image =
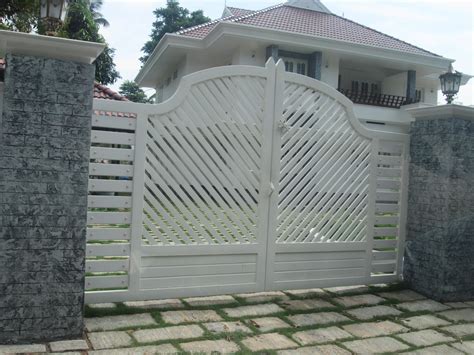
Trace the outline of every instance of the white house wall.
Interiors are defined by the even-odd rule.
[[[326,52],[323,52],[323,62],[321,70],[321,81],[336,89],[338,88],[338,84],[339,70],[340,60],[338,56],[334,54]]]
[[[382,92],[385,94],[401,96],[406,96],[407,80],[407,72],[403,72],[393,75],[389,76],[383,79],[382,86]]]

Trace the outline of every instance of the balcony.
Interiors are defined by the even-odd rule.
[[[340,92],[352,101],[353,103],[358,104],[377,106],[382,107],[400,109],[401,106],[420,102],[421,98],[417,91],[416,99],[407,99],[406,97],[393,95],[383,94],[374,94],[369,92],[353,91],[339,88],[338,91]]]

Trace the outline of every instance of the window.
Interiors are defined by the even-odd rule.
[[[357,81],[352,81],[351,87],[351,91],[354,92],[358,92],[359,90],[359,82]]]
[[[308,73],[307,69],[308,67],[308,61],[304,59],[290,58],[286,57],[282,57],[283,61],[284,59],[285,67],[286,71],[303,75],[307,75]]]
[[[369,84],[367,82],[363,82],[362,84],[361,82],[361,91],[363,94],[367,94],[369,89]]]
[[[419,102],[424,102],[425,98],[424,97],[424,89],[416,89],[416,101]]]

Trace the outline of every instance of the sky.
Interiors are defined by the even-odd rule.
[[[467,74],[474,75],[474,1],[469,0],[324,0],[322,2],[334,13],[448,58],[455,59],[454,69]],[[100,30],[112,48],[116,49],[115,62],[122,78],[110,88],[117,90],[123,80],[134,80],[139,71],[141,64],[138,59],[142,54],[140,50],[150,35],[154,18],[153,10],[165,6],[167,0],[104,0],[104,5],[101,12],[110,23],[110,27]],[[202,9],[205,15],[213,19],[221,17],[226,0],[181,0],[180,5],[192,11]],[[257,10],[280,3],[284,0],[227,0],[228,6]],[[467,85],[462,87],[456,102],[466,105],[474,105],[474,77]]]

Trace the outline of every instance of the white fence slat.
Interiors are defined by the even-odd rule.
[[[133,182],[130,180],[122,180],[100,179],[89,179],[89,192],[111,192],[130,193],[132,192]]]
[[[397,216],[376,216],[375,219],[375,225],[397,225],[399,222],[399,217]]]
[[[401,169],[393,168],[380,168],[380,166],[377,170],[377,176],[382,177],[394,177],[401,178]]]
[[[92,127],[110,128],[126,130],[135,130],[136,126],[136,118],[118,117],[110,117],[98,115],[93,115],[92,120]]]
[[[107,224],[131,224],[131,212],[87,212],[87,221],[88,225]]]
[[[131,161],[134,161],[134,150],[129,148],[120,148],[98,147],[91,147],[90,158],[98,161],[103,160]]]
[[[128,271],[129,266],[129,262],[128,258],[123,260],[86,260],[86,272],[97,273],[120,272],[124,272]]]
[[[396,248],[397,246],[398,241],[396,239],[393,239],[389,240],[374,240],[373,245],[374,248],[377,249],[385,249]]]
[[[383,155],[379,155],[378,158],[378,163],[381,165],[388,165],[393,167],[394,166],[398,167],[402,165],[401,164],[402,160],[400,156],[393,156]]]
[[[130,244],[126,243],[122,243],[120,244],[88,244],[86,247],[86,257],[101,256],[111,256],[109,257],[118,256],[116,257],[125,256],[130,256]]]
[[[85,289],[110,289],[127,287],[128,283],[128,275],[124,275],[122,276],[91,276],[85,278]]]
[[[89,174],[92,176],[106,176],[129,177],[133,177],[133,165],[115,164],[108,164],[94,163],[90,163],[89,168]]]
[[[92,130],[91,135],[91,143],[113,144],[122,145],[135,145],[135,134],[129,133],[112,132],[106,131]]]
[[[87,241],[96,241],[102,240],[100,241],[113,240],[130,240],[131,236],[131,232],[130,228],[87,228]]]
[[[376,263],[372,264],[372,273],[394,273],[396,270],[396,262],[389,262],[387,263]]]
[[[400,208],[401,207],[397,204],[391,204],[377,203],[376,206],[376,213],[398,213]]]
[[[378,178],[377,181],[377,187],[378,189],[395,190],[399,190],[401,186],[401,183],[399,179],[395,180],[396,179],[388,179]]]
[[[376,201],[396,202],[400,200],[401,196],[400,197],[400,193],[396,192],[376,191]]]
[[[387,260],[393,260],[395,261],[397,257],[397,253],[394,251],[374,251],[373,254],[373,259],[374,261]]]
[[[398,234],[398,228],[389,228],[391,227],[385,228],[381,228],[378,227],[374,228],[374,236],[380,237],[381,236],[397,236]]]
[[[88,198],[88,207],[91,208],[131,208],[131,197],[123,196],[101,196],[89,195]]]

